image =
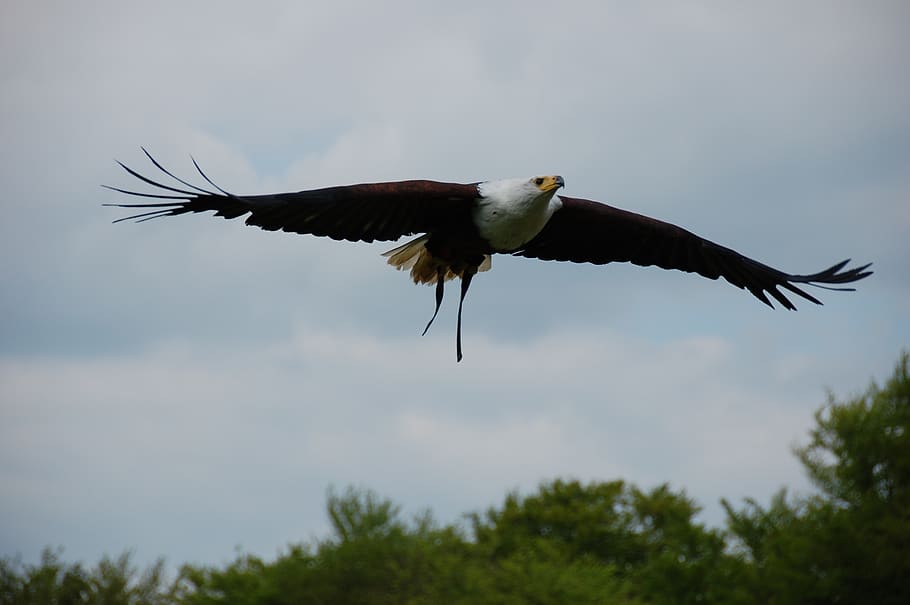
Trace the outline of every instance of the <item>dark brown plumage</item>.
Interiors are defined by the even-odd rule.
[[[541,233],[515,254],[537,259],[605,264],[612,262],[631,262],[637,265],[692,272],[711,279],[722,277],[731,284],[749,291],[760,300],[773,308],[766,292],[787,309],[796,310],[795,305],[777,288],[781,287],[816,304],[821,302],[793,284],[805,284],[820,287],[824,284],[842,284],[857,281],[873,273],[867,270],[871,263],[841,272],[850,259],[843,261],[823,271],[809,275],[792,275],[770,267],[672,224],[590,200],[559,196],[563,207],[555,213]],[[854,290],[850,288],[827,288],[841,290]]]

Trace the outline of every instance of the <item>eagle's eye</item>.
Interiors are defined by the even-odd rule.
[[[544,182],[544,178],[540,177],[538,177],[534,179],[535,184],[538,186],[542,185]]]

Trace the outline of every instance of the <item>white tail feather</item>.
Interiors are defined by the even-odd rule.
[[[415,283],[434,284],[437,280],[440,268],[445,268],[444,280],[447,281],[459,277],[460,273],[453,272],[446,261],[434,257],[425,246],[430,236],[424,235],[384,253],[383,256],[388,258],[389,264],[400,270],[410,270],[411,276]],[[482,272],[490,269],[492,264],[490,255],[486,255],[477,270]]]

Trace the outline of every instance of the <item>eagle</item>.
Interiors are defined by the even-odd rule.
[[[855,288],[835,287],[871,276],[870,263],[847,269],[849,259],[811,275],[792,274],[770,267],[673,224],[586,199],[555,195],[566,184],[562,176],[553,175],[464,183],[413,180],[346,185],[274,194],[234,195],[215,184],[192,157],[193,166],[210,188],[199,187],[173,174],[142,147],[151,164],[175,183],[166,184],[143,175],[117,160],[128,174],[154,188],[151,193],[104,186],[121,194],[168,201],[103,205],[144,210],[116,220],[142,222],[161,217],[210,211],[226,220],[248,215],[244,223],[267,230],[314,235],[355,242],[394,241],[406,236],[418,236],[383,254],[391,266],[408,272],[415,283],[435,285],[435,309],[422,334],[427,332],[439,312],[446,282],[459,277],[460,291],[456,332],[456,360],[462,361],[461,327],[463,302],[476,273],[490,270],[492,254],[507,254],[534,259],[603,265],[617,261],[694,273],[713,280],[722,278],[773,308],[772,298],[789,311],[797,309],[783,290],[820,306],[821,302],[799,286],[806,285],[832,290],[851,291]]]

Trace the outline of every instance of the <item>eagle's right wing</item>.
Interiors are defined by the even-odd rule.
[[[134,219],[140,221],[195,212],[214,211],[215,215],[230,219],[249,214],[245,223],[266,229],[328,237],[338,240],[373,242],[396,240],[403,236],[470,225],[472,207],[479,196],[477,184],[462,184],[420,180],[349,185],[287,193],[256,195],[236,195],[223,190],[212,182],[193,160],[196,168],[214,191],[196,186],[176,176],[165,168],[143,149],[154,166],[181,185],[168,185],[147,177],[118,162],[131,175],[156,188],[157,192],[145,193],[113,187],[108,188],[124,194],[168,201],[130,204],[104,204],[117,207],[146,209],[146,211],[119,219],[115,222]]]

